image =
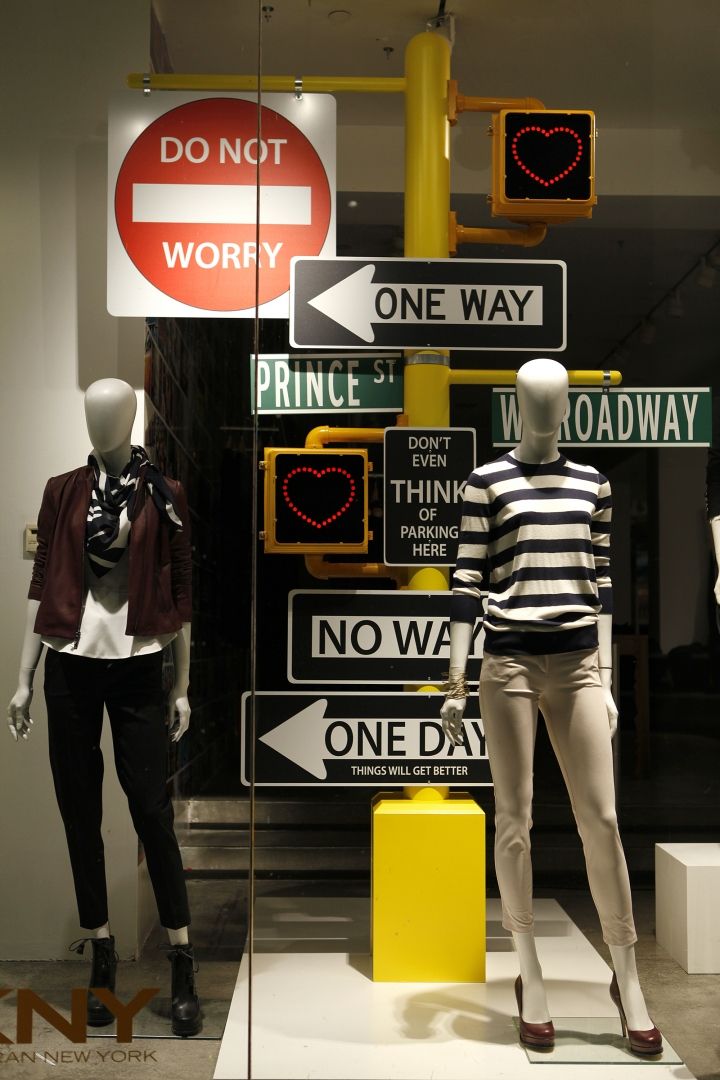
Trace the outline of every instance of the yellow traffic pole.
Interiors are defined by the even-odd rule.
[[[448,215],[450,195],[449,132],[447,99],[450,71],[450,43],[444,36],[428,31],[413,37],[407,47],[405,57],[405,255],[409,258],[448,258]],[[449,354],[447,350],[407,351],[404,378],[404,410],[409,427],[449,427]],[[436,590],[448,587],[447,574],[438,568],[430,567],[411,571],[408,583],[410,589]]]
[[[473,982],[485,979],[485,835],[483,811],[469,795],[426,786],[405,789],[405,796],[380,794],[373,803],[372,908],[373,978],[377,981],[416,981]],[[415,36],[407,45],[405,75],[405,256],[411,258],[448,258],[449,198],[450,197],[448,95],[450,71],[450,45],[447,39],[431,31]],[[408,426],[449,427],[449,351],[424,349],[406,352],[404,379],[404,417]],[[434,566],[410,571],[408,587],[414,590],[446,590],[447,574]]]

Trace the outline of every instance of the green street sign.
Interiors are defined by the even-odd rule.
[[[257,369],[257,410],[259,414],[357,412],[403,412],[403,380],[402,353],[396,352],[361,354],[324,352],[320,354],[259,354]],[[250,357],[251,398],[255,399],[255,363]]]
[[[570,389],[569,406],[560,428],[559,444],[566,446],[594,446],[617,445],[643,447],[687,447],[710,446],[712,429],[711,414],[711,389],[707,387],[682,387]],[[492,399],[492,445],[500,447],[516,445],[521,436],[522,424],[514,389],[494,388]]]

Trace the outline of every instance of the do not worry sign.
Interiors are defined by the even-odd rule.
[[[112,98],[109,126],[108,251],[108,309],[113,315],[253,317],[257,301],[261,317],[288,317],[291,257],[335,254],[335,100],[327,95],[264,94],[260,111],[253,94],[197,94],[154,91],[148,96],[130,90]]]

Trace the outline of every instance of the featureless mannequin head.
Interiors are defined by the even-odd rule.
[[[566,369],[554,359],[538,358],[527,362],[518,371],[516,389],[519,410],[523,423],[523,430],[541,437],[556,435],[564,416],[568,402],[568,377]]]
[[[123,466],[130,458],[130,439],[137,408],[136,394],[132,387],[124,381],[112,377],[96,381],[89,386],[85,394],[85,412],[88,431],[92,445],[102,456],[108,468]]]
[[[515,458],[521,461],[538,464],[554,461],[557,456],[559,429],[568,405],[568,376],[564,367],[553,359],[539,358],[526,362],[518,371],[516,389],[519,411],[522,422],[522,434],[519,445],[511,452]]]

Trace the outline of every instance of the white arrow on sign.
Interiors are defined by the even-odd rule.
[[[376,754],[343,752],[332,753],[328,748],[327,731],[335,723],[353,731],[352,748],[357,747],[361,726],[392,724],[404,728],[401,739],[396,735],[394,741],[403,744],[395,747],[395,753],[401,749],[403,757],[413,758],[426,757],[441,761],[457,757],[461,759],[484,757],[482,728],[477,721],[466,721],[463,731],[463,744],[455,747],[443,736],[440,721],[414,719],[325,717],[328,699],[319,699],[281,723],[271,731],[261,736],[260,741],[319,780],[327,778],[326,760],[355,760],[386,759],[388,755],[381,753]],[[432,725],[444,742],[431,754],[421,751],[421,725]]]
[[[536,284],[492,285],[405,283],[377,283],[372,280],[376,265],[368,263],[307,302],[311,306],[364,341],[371,343],[376,339],[372,323],[419,324],[466,324],[516,326],[543,325],[543,287]]]

